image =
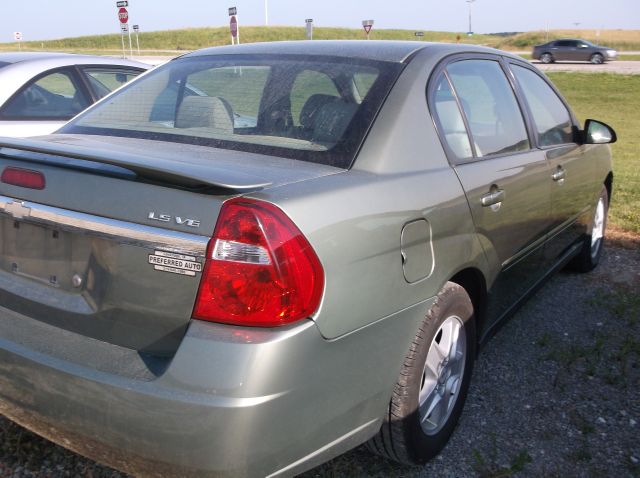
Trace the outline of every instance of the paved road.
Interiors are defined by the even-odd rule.
[[[616,61],[599,65],[593,65],[589,63],[567,62],[562,62],[550,64],[544,64],[537,61],[532,62],[535,66],[544,71],[571,71],[591,73],[611,73],[633,75],[640,74],[640,61]]]

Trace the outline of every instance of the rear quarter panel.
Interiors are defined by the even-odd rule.
[[[326,280],[323,302],[314,319],[324,337],[332,339],[351,332],[436,295],[443,285],[459,270],[470,267],[484,271],[488,270],[482,249],[476,236],[465,196],[455,173],[446,159],[427,108],[426,93],[428,74],[441,55],[419,54],[405,69],[376,120],[352,169],[344,173],[260,192],[256,197],[277,203],[294,220],[312,244],[324,267]],[[433,268],[429,276],[410,284],[404,277],[400,243],[403,226],[418,219],[428,220],[431,236],[425,239],[433,255]]]

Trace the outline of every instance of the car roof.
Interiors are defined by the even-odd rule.
[[[488,53],[518,58],[510,53],[492,48],[475,45],[418,41],[362,40],[319,40],[317,41],[302,41],[270,42],[206,48],[184,55],[178,58],[202,57],[216,55],[276,55],[280,54],[314,56],[328,56],[364,59],[400,63],[405,62],[420,51],[427,51],[435,56],[441,56],[465,52]]]
[[[11,64],[23,63],[49,65],[57,65],[64,66],[76,64],[104,64],[128,66],[148,69],[150,66],[143,63],[130,60],[106,56],[86,55],[52,52],[13,52],[9,53],[0,53],[0,63]]]
[[[301,41],[269,42],[207,48],[185,55],[187,57],[214,55],[231,55],[235,54],[252,55],[278,54],[330,56],[352,58],[358,58],[394,62],[403,62],[414,53],[428,45],[434,45],[427,42],[346,40],[321,40],[319,41]]]

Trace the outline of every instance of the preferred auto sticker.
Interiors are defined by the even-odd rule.
[[[197,272],[202,272],[202,264],[195,259],[197,257],[157,250],[148,256],[148,262],[153,265],[155,270],[194,277]]]

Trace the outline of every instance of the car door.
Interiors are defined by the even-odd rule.
[[[590,61],[591,55],[595,52],[592,46],[582,41],[576,41],[576,48],[575,61]]]
[[[430,103],[443,144],[465,191],[475,226],[490,264],[494,266],[494,276],[490,278],[489,316],[491,324],[507,313],[524,294],[529,291],[544,274],[543,242],[550,226],[550,184],[548,163],[543,152],[532,148],[523,114],[511,84],[498,57],[482,55],[462,58],[455,57],[438,74],[437,80],[430,85]]]
[[[543,76],[526,64],[513,62],[509,65],[516,79],[530,115],[534,131],[534,142],[547,159],[551,170],[552,220],[552,231],[545,253],[548,259],[553,261],[559,259],[568,249],[585,232],[589,218],[589,212],[593,199],[593,191],[588,187],[592,182],[594,163],[584,157],[587,146],[578,144],[576,140],[577,122],[557,92]]]
[[[554,43],[552,49],[554,58],[558,61],[573,61],[573,56],[575,48],[570,40],[559,40]]]
[[[574,40],[570,40],[566,42],[566,59],[569,61],[581,61],[583,53],[579,47],[579,42]]]
[[[91,101],[89,94],[75,71],[72,67],[50,70],[37,76],[27,83],[5,102],[0,109],[0,135],[9,136],[32,136],[52,133],[67,121],[90,105]]]

